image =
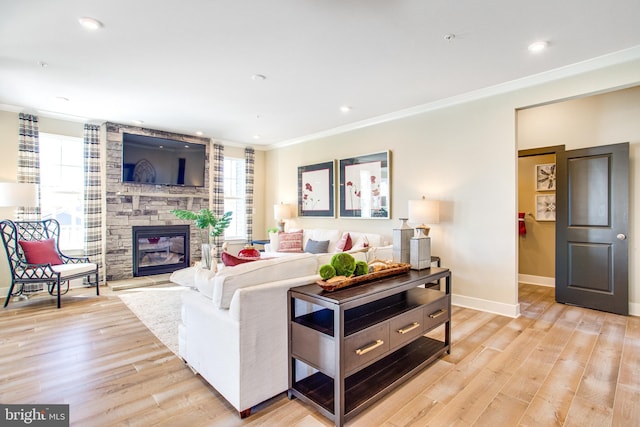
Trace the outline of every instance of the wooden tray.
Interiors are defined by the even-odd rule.
[[[404,273],[410,270],[411,266],[410,264],[400,264],[399,266],[387,268],[379,271],[359,276],[350,277],[342,281],[339,281],[328,283],[319,279],[316,283],[325,291],[330,292],[343,288],[364,283],[381,278]]]

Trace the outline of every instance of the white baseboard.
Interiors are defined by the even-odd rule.
[[[555,287],[555,277],[548,277],[531,275],[519,274],[518,279],[519,283],[523,283],[536,285],[550,287]]]
[[[640,304],[636,303],[631,303],[630,301],[629,306],[629,314],[633,316],[640,316]]]
[[[515,318],[519,317],[520,313],[520,304],[508,304],[471,297],[453,294],[452,297],[452,305],[483,311]]]

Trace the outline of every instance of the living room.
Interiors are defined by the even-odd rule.
[[[431,230],[432,250],[453,273],[452,304],[516,319],[522,311],[519,298],[517,213],[518,209],[517,151],[563,144],[567,150],[623,142],[630,142],[630,231],[638,228],[636,192],[640,181],[640,165],[636,162],[640,131],[635,123],[640,103],[637,87],[640,82],[640,51],[638,46],[513,82],[508,82],[365,121],[352,126],[342,126],[331,132],[319,132],[283,145],[263,146],[246,143],[255,147],[254,220],[254,238],[266,238],[266,229],[276,224],[272,207],[281,202],[298,204],[297,167],[301,166],[388,150],[391,158],[391,213],[390,220],[298,217],[287,221],[287,227],[352,229],[385,235],[391,240],[392,231],[407,214],[407,202],[423,195],[440,201],[441,219]],[[589,108],[600,113],[594,117],[590,113],[588,122],[573,121],[570,130],[562,129],[563,140],[545,140],[520,134],[520,111],[531,111],[552,104],[569,118],[585,113],[569,101],[615,92],[618,96],[615,107],[606,100]],[[3,105],[0,112],[1,180],[15,182],[17,174],[18,152],[18,114],[23,111]],[[629,313],[634,316],[640,315],[640,282],[636,265],[640,264],[640,254],[630,248],[638,247],[638,238],[631,232],[629,236]],[[83,121],[38,114],[40,132],[82,137]],[[240,156],[244,147],[225,143],[225,154]],[[6,295],[8,275],[5,265],[1,287]],[[12,218],[12,208],[1,208],[2,218]],[[615,127],[615,132],[601,132],[595,123],[603,123],[604,128]],[[106,142],[106,126],[101,122],[101,134]],[[530,129],[545,125],[527,122]],[[216,135],[210,135],[211,141],[217,141]]]

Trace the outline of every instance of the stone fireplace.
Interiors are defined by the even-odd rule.
[[[170,211],[174,209],[186,209],[195,211],[209,207],[209,139],[146,129],[107,122],[106,127],[107,140],[106,183],[106,254],[105,275],[107,281],[132,278],[134,273],[134,250],[133,227],[148,226],[158,226],[191,225],[189,221],[179,220]],[[127,132],[178,140],[190,143],[204,144],[207,146],[205,164],[205,187],[165,186],[122,182],[122,133]],[[200,260],[201,237],[198,228],[191,226],[189,230],[189,260]]]

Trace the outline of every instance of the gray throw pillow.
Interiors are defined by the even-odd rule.
[[[309,239],[306,244],[305,248],[305,252],[314,254],[327,253],[328,251],[329,240],[320,241],[316,241],[312,239]]]

